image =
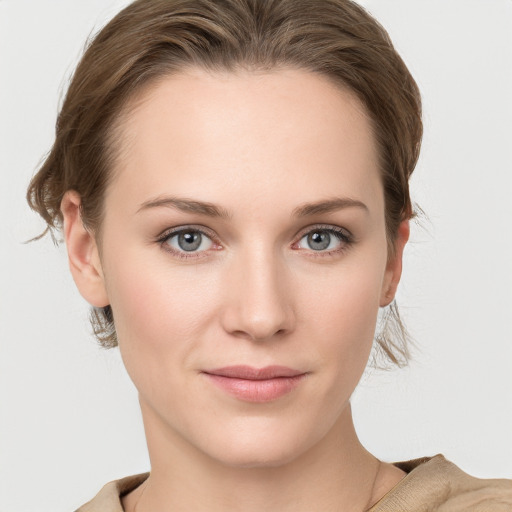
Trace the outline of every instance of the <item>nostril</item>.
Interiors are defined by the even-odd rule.
[[[289,329],[283,328],[278,328],[277,330],[273,328],[259,329],[247,327],[246,329],[237,329],[230,332],[233,336],[240,338],[259,342],[266,341],[278,338],[285,336]]]

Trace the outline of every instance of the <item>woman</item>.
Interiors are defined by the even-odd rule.
[[[507,510],[512,502],[510,481],[471,478],[441,456],[394,464],[383,463],[364,449],[354,430],[349,399],[368,361],[379,309],[392,304],[399,281],[412,210],[407,183],[418,157],[422,128],[418,88],[381,27],[352,2],[171,1],[137,1],[117,16],[92,42],[76,72],[59,117],[55,146],[29,187],[29,201],[53,229],[63,227],[72,275],[82,295],[92,306],[96,333],[105,346],[118,345],[126,367],[138,391],[152,466],[151,473],[107,485],[93,501],[79,510],[373,510]],[[408,347],[384,336],[378,342],[393,363],[402,364]]]

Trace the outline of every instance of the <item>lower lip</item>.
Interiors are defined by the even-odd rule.
[[[303,374],[291,377],[282,377],[260,380],[255,380],[227,377],[205,373],[211,382],[223,390],[239,399],[250,402],[263,403],[275,400],[293,391],[299,384],[305,375]]]

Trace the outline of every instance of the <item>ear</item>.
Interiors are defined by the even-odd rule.
[[[92,306],[101,307],[109,305],[97,244],[93,234],[84,227],[80,213],[81,199],[77,192],[70,190],[65,193],[60,206],[64,223],[64,234],[70,269],[77,288],[81,294]]]
[[[388,259],[381,293],[380,306],[384,307],[390,304],[394,299],[401,276],[402,272],[402,266],[403,252],[410,235],[410,230],[409,221],[405,220],[400,223],[394,245],[394,254]]]

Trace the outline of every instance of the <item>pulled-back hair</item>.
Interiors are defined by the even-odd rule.
[[[189,0],[137,0],[114,17],[90,42],[74,74],[58,117],[53,148],[29,186],[27,196],[30,206],[42,216],[51,232],[62,227],[61,201],[66,190],[75,190],[81,197],[81,213],[84,226],[99,237],[103,215],[104,195],[116,156],[115,125],[133,95],[158,80],[192,65],[213,71],[234,71],[241,68],[258,71],[290,67],[317,73],[356,95],[369,113],[379,150],[380,166],[385,199],[385,212],[388,252],[392,255],[399,224],[413,216],[408,181],[418,159],[422,132],[420,95],[416,84],[383,27],[360,6],[348,0]],[[396,365],[406,364],[408,356],[406,335],[394,303],[390,308],[392,337],[384,333],[376,340],[382,350]],[[108,306],[104,308],[93,308],[91,316],[95,333],[103,346],[110,347],[117,345],[112,309]]]

